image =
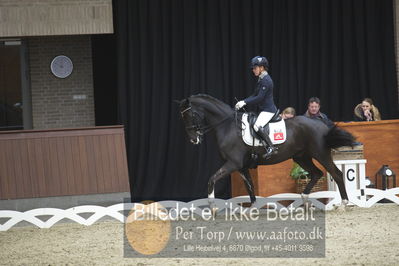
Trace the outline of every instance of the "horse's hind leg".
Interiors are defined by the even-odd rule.
[[[333,178],[337,185],[338,186],[342,201],[341,208],[342,206],[343,210],[348,203],[348,197],[345,186],[343,174],[337,167],[334,163],[330,153],[327,154],[327,155],[321,158],[316,158],[330,174]]]
[[[297,157],[293,158],[295,162],[296,162],[305,170],[310,173],[311,179],[310,181],[305,188],[302,194],[301,195],[305,208],[309,208],[310,203],[308,199],[311,190],[319,179],[323,176],[323,172],[318,168],[314,164],[311,157],[309,156],[303,155],[305,156]]]
[[[244,181],[247,191],[250,197],[251,202],[251,206],[255,203],[256,199],[255,195],[254,194],[254,187],[250,173],[248,169],[240,169],[239,172]]]

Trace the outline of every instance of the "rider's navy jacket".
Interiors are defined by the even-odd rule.
[[[273,82],[271,78],[267,73],[268,72],[263,72],[259,77],[259,79],[256,86],[254,94],[247,98],[243,101],[248,105],[252,106],[250,105],[256,106],[259,112],[265,111],[268,112],[274,113],[278,110],[277,109],[274,103],[273,96]]]

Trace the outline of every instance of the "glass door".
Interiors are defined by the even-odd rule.
[[[0,45],[0,130],[14,130],[23,129],[22,95],[21,76],[21,46],[16,43],[16,45],[7,45],[7,42],[1,42]]]

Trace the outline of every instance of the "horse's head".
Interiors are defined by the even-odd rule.
[[[201,144],[203,137],[203,131],[204,115],[200,108],[194,107],[188,98],[179,102],[179,106],[181,115],[184,123],[186,131],[190,140],[194,144]]]

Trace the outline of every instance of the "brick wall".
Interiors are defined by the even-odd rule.
[[[81,35],[77,36],[64,36],[36,37],[28,38],[29,67],[30,71],[32,103],[33,129],[60,128],[95,126],[93,87],[91,41],[90,36],[86,35]],[[50,64],[53,58],[58,55],[66,55],[73,61],[73,72],[69,77],[62,79],[55,77],[50,70]],[[82,96],[87,98],[81,100]]]

